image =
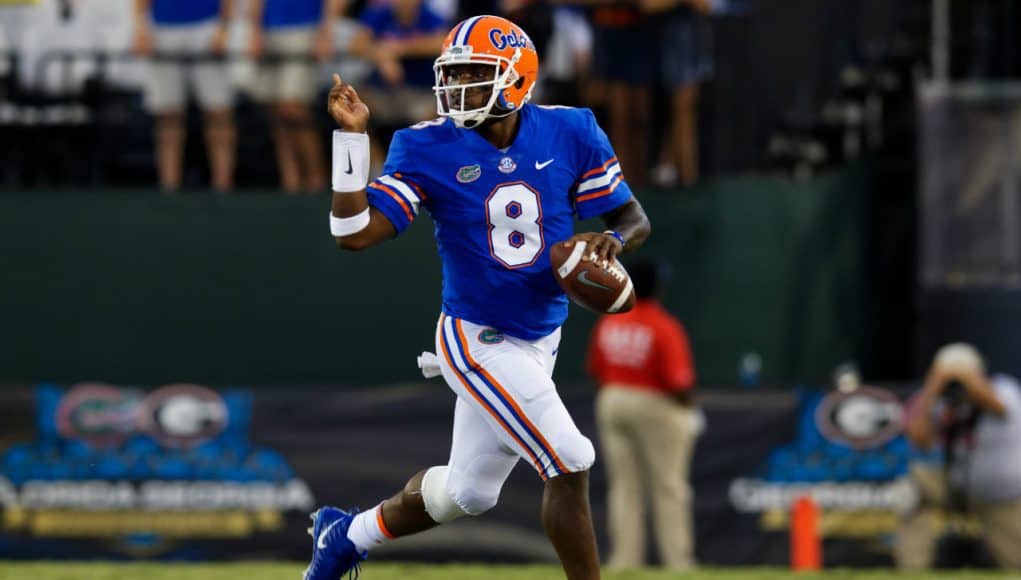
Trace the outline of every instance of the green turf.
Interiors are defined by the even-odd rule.
[[[197,565],[182,564],[15,563],[0,561],[0,580],[299,580],[303,569],[302,564],[258,563]],[[994,578],[1021,580],[1021,574],[1010,575],[988,572],[900,573],[889,570],[862,571],[836,570],[818,574],[794,574],[782,569],[756,568],[737,568],[717,569],[709,568],[686,574],[680,574],[654,570],[604,574],[604,580],[770,580],[783,578],[839,580],[877,580],[881,579],[912,580],[932,579],[959,580]],[[360,580],[560,580],[565,578],[559,568],[548,566],[514,566],[398,564],[370,563],[363,569]]]

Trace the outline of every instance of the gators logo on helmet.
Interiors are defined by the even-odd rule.
[[[437,82],[433,88],[437,98],[437,111],[440,116],[452,118],[458,127],[474,128],[488,118],[504,117],[521,108],[530,98],[538,74],[538,56],[533,43],[523,29],[504,18],[490,15],[470,17],[456,25],[448,34],[443,44],[441,55],[435,60],[434,67]],[[493,66],[493,75],[477,81],[473,79],[467,82],[451,74],[452,67],[469,64]],[[472,107],[469,103],[468,90],[490,90],[484,105]]]

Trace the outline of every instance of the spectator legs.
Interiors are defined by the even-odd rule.
[[[636,428],[636,434],[641,440],[645,455],[646,482],[651,488],[652,511],[660,557],[664,566],[674,570],[688,570],[695,566],[693,529],[693,494],[689,480],[690,466],[697,434],[695,428],[695,411],[689,408],[662,404],[659,409],[651,408],[646,411],[648,422]]]
[[[616,570],[642,567],[645,563],[646,545],[644,477],[642,449],[628,422],[626,405],[629,393],[622,394],[620,389],[600,389],[596,401],[596,416],[599,430],[602,456],[606,466],[607,486],[607,521],[610,543],[610,556],[607,563],[608,568]]]
[[[698,117],[697,108],[699,93],[698,84],[689,84],[676,89],[671,96],[672,119],[669,140],[667,147],[672,161],[678,172],[681,184],[688,186],[695,184],[699,180],[698,157],[697,128]]]
[[[165,191],[175,191],[179,189],[182,181],[183,161],[183,155],[186,135],[184,123],[185,115],[183,111],[160,113],[156,116],[155,138],[156,162],[160,187]]]
[[[974,507],[983,529],[985,540],[991,554],[1001,569],[1021,570],[1021,552],[1017,549],[1021,540],[1021,498],[1010,501],[998,502],[994,504],[979,504]]]
[[[940,533],[938,520],[942,509],[947,500],[947,492],[945,480],[940,467],[913,462],[909,467],[910,479],[919,494],[920,503],[909,512],[902,514],[895,534],[893,550],[894,560],[899,570],[922,570],[931,568],[935,561],[936,547]]]
[[[326,189],[327,185],[324,156],[309,106],[303,102],[285,101],[276,104],[273,125],[273,131],[276,148],[276,153],[282,188],[288,195],[304,191],[320,192]]]
[[[643,492],[642,471],[638,454],[640,450],[621,429],[604,424],[610,420],[604,416],[609,412],[603,404],[600,410],[600,432],[603,449],[603,457],[607,467],[608,490],[607,505],[608,530],[610,538],[610,556],[606,565],[613,570],[637,568],[644,565],[646,552],[645,499]]]
[[[279,103],[274,105],[275,111],[273,126],[273,135],[281,187],[285,193],[292,194],[300,192],[301,188],[301,174],[295,142],[296,126],[302,111],[302,105],[298,103]]]
[[[640,187],[645,185],[649,169],[648,156],[648,138],[650,102],[649,87],[615,82],[609,86],[610,137],[615,146],[624,176],[632,187]]]
[[[303,187],[306,192],[313,193],[322,193],[328,188],[328,182],[321,140],[321,133],[314,124],[312,115],[306,106],[303,121],[297,129],[296,134],[296,146],[299,156],[299,161],[302,165],[304,178]]]
[[[205,133],[210,170],[212,187],[219,192],[226,192],[232,190],[234,183],[234,172],[236,160],[236,147],[237,135],[233,113],[230,108],[205,111]]]

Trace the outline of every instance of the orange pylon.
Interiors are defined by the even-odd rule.
[[[791,569],[797,571],[815,571],[822,569],[822,557],[821,540],[819,534],[819,508],[815,501],[809,496],[801,496],[793,503],[790,524],[790,549]]]

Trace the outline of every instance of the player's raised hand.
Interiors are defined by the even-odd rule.
[[[623,246],[618,239],[608,234],[593,232],[575,234],[570,241],[585,241],[587,253],[582,259],[596,263],[604,267],[612,261],[623,250]]]
[[[369,109],[360,99],[354,88],[350,85],[342,81],[336,72],[333,76],[333,83],[328,98],[328,110],[331,116],[337,123],[343,131],[360,133],[366,130],[369,117]]]

